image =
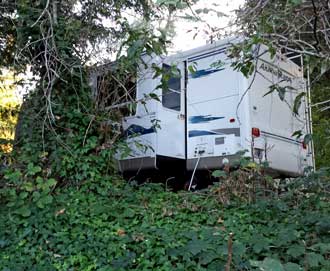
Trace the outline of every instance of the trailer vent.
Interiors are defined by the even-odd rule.
[[[224,144],[224,137],[218,137],[220,138],[215,138],[215,145],[220,145]]]

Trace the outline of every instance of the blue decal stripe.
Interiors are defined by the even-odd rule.
[[[143,135],[152,133],[156,132],[155,128],[153,127],[149,128],[145,128],[139,125],[138,125],[132,124],[134,125],[131,125],[126,129],[124,133],[125,137],[127,137],[135,135]]]
[[[189,77],[189,78],[193,78],[193,79],[207,76],[214,73],[224,70],[226,68],[220,68],[218,69],[205,69],[199,70],[195,72],[190,74]]]
[[[232,134],[236,136],[240,136],[240,128],[221,128],[223,129],[209,130],[193,130],[189,131],[189,137],[194,137],[212,135],[221,135],[223,136]]]
[[[217,133],[211,131],[201,130],[190,130],[188,136],[191,137],[195,137],[209,135],[217,135]]]
[[[224,117],[213,117],[210,115],[198,115],[200,116],[195,116],[189,117],[189,123],[194,124],[199,123],[203,123],[212,121],[222,119],[224,119]]]

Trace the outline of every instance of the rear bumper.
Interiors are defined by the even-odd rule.
[[[135,158],[122,160],[118,161],[119,166],[119,170],[120,172],[135,171],[137,172],[141,170],[145,170],[156,169],[156,157],[143,157],[141,158]]]
[[[197,162],[198,162],[197,170],[212,170],[219,169],[223,167],[223,160],[226,159],[228,160],[230,165],[237,165],[237,161],[240,159],[241,155],[227,155],[229,156],[205,157],[201,157],[199,161],[198,158],[188,159],[186,161],[183,159],[177,159],[164,157],[160,156],[154,157],[132,158],[134,159],[121,160],[118,162],[119,166],[119,170],[122,172],[133,172],[137,173],[141,171],[151,171],[155,170],[165,172],[169,174],[173,174],[182,173],[183,170],[192,171],[195,169]],[[271,166],[265,169],[266,173],[274,177],[295,177],[303,175],[300,173],[273,168]]]
[[[218,169],[222,167],[223,165],[223,159],[228,159],[229,163],[230,164],[231,164],[235,161],[236,161],[241,157],[238,155],[229,155],[227,156],[207,157],[201,157],[199,161],[200,162],[198,162],[198,158],[188,159],[187,158],[186,164],[186,168],[189,172],[190,171],[195,169],[197,161],[198,163],[197,168],[197,170],[207,170]]]

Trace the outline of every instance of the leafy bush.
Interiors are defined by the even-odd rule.
[[[324,270],[329,270],[330,246],[330,223],[329,218],[330,204],[327,197],[309,197],[307,191],[304,192],[304,201],[296,201],[293,196],[282,199],[265,200],[260,199],[251,204],[233,200],[226,206],[222,205],[211,189],[192,193],[182,192],[176,193],[165,191],[162,185],[154,184],[137,185],[125,183],[118,178],[112,178],[101,183],[87,182],[78,190],[74,188],[59,189],[52,193],[52,199],[41,204],[32,197],[26,197],[25,190],[16,194],[15,202],[22,200],[22,208],[11,204],[12,200],[2,204],[0,211],[0,269],[7,270],[134,270],[224,270],[228,260],[228,254],[232,255],[231,270]],[[46,191],[56,185],[49,179],[41,190]],[[40,173],[39,168],[31,166],[29,171],[34,177]],[[228,249],[228,238],[233,232],[232,249]],[[17,173],[12,173],[11,178],[17,178]],[[35,182],[38,187],[37,176]]]
[[[224,166],[223,170],[216,170],[211,174],[220,181],[211,188],[211,192],[217,195],[218,200],[223,204],[228,204],[233,200],[237,200],[250,203],[254,202],[258,199],[262,199],[276,197],[279,192],[279,186],[277,181],[273,180],[273,178],[267,174],[268,163],[266,162],[257,163],[250,158],[242,155],[246,152],[241,152],[242,156],[237,160],[231,165],[228,164]]]
[[[316,164],[317,168],[329,166],[330,160],[330,140],[329,142],[330,135],[330,131],[329,127],[330,123],[329,119],[330,117],[330,112],[327,108],[329,104],[324,102],[329,100],[329,88],[328,84],[329,78],[329,74],[327,74],[323,80],[321,80],[314,85],[311,93],[312,95],[312,103],[320,105],[312,107],[313,127],[313,137],[315,148],[315,152]]]

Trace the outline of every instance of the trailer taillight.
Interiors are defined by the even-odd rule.
[[[229,121],[230,123],[234,123],[235,122],[235,118],[231,118]]]
[[[304,142],[302,142],[302,148],[306,150],[307,148],[307,144]]]
[[[252,136],[255,137],[260,137],[260,129],[258,128],[253,127],[252,130]]]

